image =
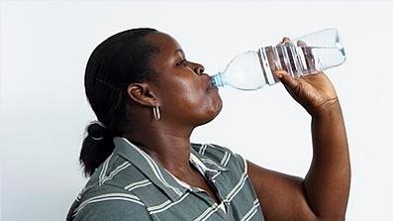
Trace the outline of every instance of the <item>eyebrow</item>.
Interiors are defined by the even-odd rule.
[[[178,49],[174,52],[177,54],[180,53],[184,58],[185,56],[185,54],[183,50],[182,49]]]

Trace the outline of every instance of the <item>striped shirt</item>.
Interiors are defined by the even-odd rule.
[[[188,185],[179,180],[163,167],[158,164],[145,152],[124,138],[115,137],[115,150],[94,173],[69,209],[66,221],[86,221],[90,220],[99,221],[109,220],[114,221],[195,221],[264,221],[263,214],[257,196],[248,177],[247,170],[247,165],[244,159],[226,148],[211,144],[192,144],[190,161],[209,182],[221,200],[221,204],[217,204],[206,191]]]

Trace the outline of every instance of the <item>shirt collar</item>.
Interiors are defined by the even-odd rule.
[[[114,140],[115,146],[114,153],[115,153],[123,157],[133,164],[137,169],[147,177],[167,195],[172,201],[176,201],[184,194],[185,194],[188,188],[182,185],[176,180],[172,174],[164,168],[155,162],[147,153],[143,151],[137,146],[129,141],[125,138],[121,137],[115,137]],[[227,169],[210,159],[191,148],[190,161],[199,171],[202,174],[208,179],[212,181],[217,176],[223,171],[226,171]]]
[[[200,173],[204,174],[205,177],[210,180],[214,180],[214,178],[222,172],[227,170],[226,168],[210,159],[203,155],[202,155],[192,148],[191,149],[190,158],[190,162],[198,169]]]

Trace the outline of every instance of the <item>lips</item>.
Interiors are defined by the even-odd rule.
[[[210,90],[214,89],[218,89],[218,88],[215,84],[213,80],[209,75],[208,77],[208,84],[207,89]]]

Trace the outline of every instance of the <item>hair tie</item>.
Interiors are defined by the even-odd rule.
[[[92,139],[96,141],[99,141],[103,139],[103,136],[99,137],[97,137],[91,136]]]
[[[95,121],[91,122],[87,129],[88,134],[93,140],[98,141],[103,140],[106,133],[105,131],[107,128],[102,122],[98,121]]]

